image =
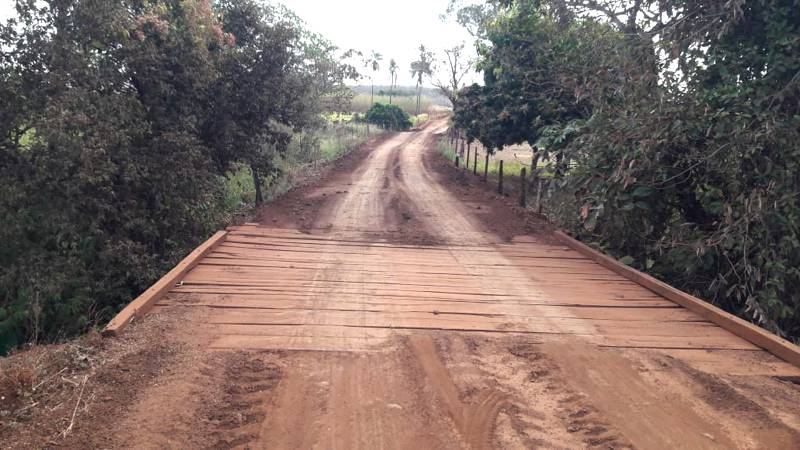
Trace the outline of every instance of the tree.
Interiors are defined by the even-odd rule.
[[[416,104],[416,115],[420,115],[421,90],[425,76],[431,76],[432,72],[432,53],[426,49],[424,45],[420,45],[419,50],[419,59],[411,63],[411,71],[412,77],[416,78],[417,101]]]
[[[551,219],[630,264],[793,340],[800,341],[800,240],[797,167],[800,162],[800,105],[800,60],[795,43],[800,39],[800,10],[794,0],[768,0],[763,2],[643,1],[549,1],[520,0],[491,2],[492,6],[458,16],[470,20],[477,38],[485,84],[464,89],[457,102],[454,121],[488,146],[511,142],[528,142],[544,149],[557,177],[544,200]]]
[[[374,104],[374,74],[379,71],[380,67],[380,62],[383,58],[381,54],[374,51],[372,51],[370,57],[365,60],[364,66],[370,68],[372,72],[372,75],[370,75],[371,85],[371,104]]]
[[[347,96],[344,82],[356,69],[340,62],[335,48],[322,38],[307,32],[283,9],[264,6],[255,1],[166,0],[101,2],[78,0],[17,2],[17,18],[0,25],[0,214],[0,353],[26,341],[50,341],[79,333],[113,315],[227,219],[223,182],[228,172],[249,165],[260,188],[259,176],[277,172],[275,161],[296,132],[313,129],[321,123],[321,112]]]
[[[170,2],[90,2],[70,1],[38,3],[17,2],[18,19],[3,25],[0,32],[0,87],[5,101],[0,102],[0,333],[0,352],[27,340],[51,340],[83,331],[97,320],[105,320],[153,281],[213,228],[222,215],[214,200],[221,188],[213,162],[214,152],[196,132],[211,111],[205,95],[218,77],[215,61],[234,43],[220,28],[206,2],[197,0],[179,8]]]
[[[443,51],[444,55],[441,62],[446,71],[446,79],[436,78],[433,83],[440,91],[443,95],[449,99],[452,105],[456,104],[458,94],[459,90],[463,87],[462,80],[473,68],[474,62],[468,59],[464,54],[465,44],[463,43]]]
[[[260,204],[263,198],[261,180],[277,173],[276,157],[284,154],[294,134],[320,126],[320,113],[337,108],[339,97],[348,91],[344,81],[355,76],[355,68],[341,63],[336,55],[337,49],[322,37],[303,28],[302,22],[289,10],[262,5],[252,0],[235,1],[225,0],[217,3],[217,9],[221,14],[223,30],[233,36],[237,44],[235,48],[224,54],[220,62],[221,74],[213,88],[211,97],[215,114],[209,117],[203,128],[203,135],[220,153],[216,161],[222,171],[230,170],[231,164],[244,163],[250,166],[256,191],[256,203]]]
[[[375,124],[386,130],[403,131],[408,130],[412,125],[409,115],[403,109],[396,105],[385,105],[380,103],[376,103],[365,113],[365,121]]]
[[[395,86],[396,86],[399,67],[394,58],[390,60],[389,68],[391,79],[390,91],[389,96],[389,103],[392,104],[392,100]]]

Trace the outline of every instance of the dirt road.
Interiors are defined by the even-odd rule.
[[[168,316],[174,319],[164,338],[178,349],[168,369],[141,388],[112,422],[103,446],[137,448],[303,448],[343,449],[546,448],[800,448],[800,371],[676,305],[539,235],[525,236],[508,243],[506,235],[514,213],[500,214],[476,182],[438,164],[432,152],[435,135],[444,131],[445,123],[439,120],[419,131],[397,134],[316,185],[296,193],[263,212],[260,225],[240,226],[162,301],[149,321]],[[77,432],[91,433],[86,423]]]

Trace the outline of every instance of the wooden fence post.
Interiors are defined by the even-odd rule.
[[[486,182],[488,181],[488,172],[489,156],[489,152],[487,148],[487,152],[485,158],[485,164],[484,168],[483,181]]]
[[[467,172],[469,170],[470,160],[470,147],[471,146],[467,145],[466,150],[466,156],[465,165],[464,167]]]
[[[458,168],[459,166],[459,157],[457,154],[455,157],[455,167]]]
[[[476,149],[474,153],[473,160],[473,175],[477,175],[477,165],[478,149],[476,145]]]
[[[539,180],[536,198],[536,212],[540,214],[542,209],[541,204],[541,193],[543,186],[543,179],[540,178]]]
[[[527,201],[526,202],[527,191],[526,168],[522,167],[520,174],[520,195],[519,204],[522,208],[526,207]]]
[[[498,193],[502,195],[503,193],[503,160],[499,161],[498,182]]]

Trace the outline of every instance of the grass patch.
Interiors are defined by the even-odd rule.
[[[429,114],[425,113],[415,116],[411,116],[412,126],[412,127],[416,127],[422,124],[423,124],[429,120]]]
[[[339,158],[347,154],[361,146],[373,135],[380,133],[380,129],[374,125],[369,127],[370,135],[367,134],[367,125],[363,123],[358,123],[346,122],[348,123],[329,124],[320,135],[320,156],[322,161],[331,161]]]
[[[456,151],[454,147],[450,145],[448,139],[443,138],[438,141],[437,150],[440,154],[450,161],[454,161],[456,155]],[[519,177],[522,168],[527,166],[519,162],[513,161],[503,161],[503,168],[504,176],[510,176]],[[487,173],[491,176],[497,176],[499,172],[500,161],[495,153],[494,157],[490,157]],[[478,154],[477,169],[478,174],[484,174],[485,158],[485,153]],[[470,153],[469,169],[472,170],[474,166],[475,149],[473,148]],[[465,162],[465,158],[461,157],[460,160],[462,167]]]

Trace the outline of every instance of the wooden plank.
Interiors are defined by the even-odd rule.
[[[199,263],[198,267],[227,272],[247,273],[251,272],[266,276],[273,276],[284,277],[288,276],[301,277],[325,268],[333,268],[342,264],[334,263],[313,263],[302,266],[297,264],[263,263],[259,260],[237,260],[207,256]],[[457,268],[453,268],[453,271],[421,270],[405,269],[387,264],[382,266],[358,264],[351,270],[372,276],[400,278],[404,277],[425,279],[432,278],[440,279],[444,277],[456,280],[484,279],[484,275],[460,271],[456,272]],[[545,278],[552,275],[565,277],[572,276],[572,279],[585,277],[590,279],[610,277],[621,280],[625,278],[603,268],[607,272],[565,271],[549,271],[545,270],[537,271],[535,275]],[[529,274],[522,276],[500,273],[504,280],[531,280],[534,275]]]
[[[441,301],[395,298],[388,299],[374,298],[361,302],[356,298],[345,300],[332,297],[325,297],[317,299],[297,298],[274,298],[270,296],[240,296],[212,294],[184,295],[169,293],[157,305],[173,305],[198,306],[219,308],[313,310],[325,311],[362,310],[394,312],[400,311],[413,312],[472,314],[485,314],[509,316],[562,318],[571,317],[601,321],[618,320],[633,322],[662,323],[686,322],[708,324],[709,322],[700,321],[697,315],[683,308],[619,308],[595,306],[571,308],[560,305],[534,304],[513,304],[489,302]]]
[[[612,258],[595,250],[560,231],[556,231],[554,235],[558,240],[602,265],[670,300],[696,313],[719,326],[786,361],[800,368],[800,347],[793,344],[761,328],[693,296],[679,290],[655,278],[623,264]]]
[[[800,369],[789,363],[776,357],[770,353],[762,351],[758,352],[737,350],[709,350],[701,349],[697,350],[681,349],[659,349],[652,352],[681,360],[698,369],[707,372],[727,375],[800,377]],[[670,361],[668,360],[663,363],[669,367]]]
[[[135,317],[140,317],[148,312],[159,298],[171,290],[177,282],[188,272],[207,254],[215,247],[225,240],[227,232],[221,231],[216,233],[209,239],[194,250],[169,272],[129,304],[108,323],[101,333],[105,336],[118,335]]]
[[[169,296],[190,296],[198,298],[209,298],[209,296],[220,296],[220,298],[255,299],[267,299],[271,301],[318,300],[322,298],[331,301],[366,301],[374,303],[389,302],[425,302],[488,303],[502,305],[533,305],[555,307],[587,308],[592,307],[615,308],[648,308],[679,309],[680,306],[661,297],[645,298],[594,298],[575,300],[562,300],[519,296],[500,300],[493,298],[472,298],[466,299],[458,296],[438,295],[406,295],[398,293],[371,293],[367,295],[363,292],[308,291],[304,290],[291,291],[237,290],[181,286],[175,288],[170,292]]]
[[[284,325],[317,324],[381,328],[409,328],[472,331],[512,331],[521,333],[582,335],[606,345],[638,346],[676,348],[713,348],[758,349],[750,343],[726,332],[718,327],[702,323],[683,323],[633,322],[621,320],[604,322],[613,333],[600,332],[591,321],[575,318],[489,316],[442,313],[436,314],[421,312],[383,312],[363,310],[346,311],[292,310],[235,310],[227,309],[215,314],[210,323],[217,324]]]

